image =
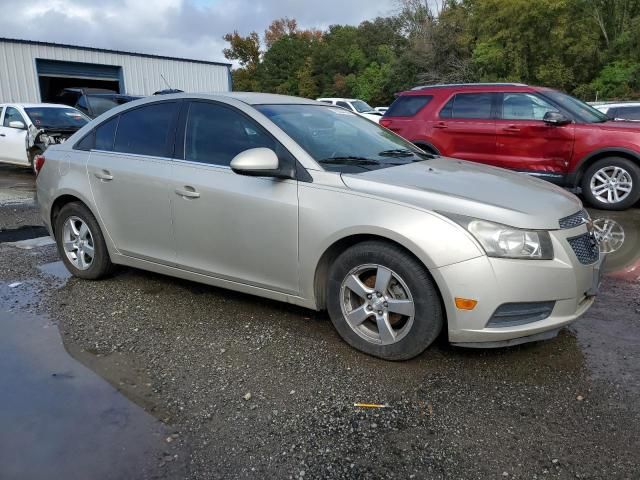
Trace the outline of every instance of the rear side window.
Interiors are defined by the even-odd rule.
[[[389,108],[385,114],[385,116],[392,117],[410,117],[415,115],[431,101],[433,97],[432,96],[418,95],[404,95],[398,97]]]
[[[342,101],[338,101],[337,100],[336,105],[349,110],[352,110],[350,106],[347,102]]]
[[[640,106],[630,106],[628,107],[621,107],[611,108],[608,113],[610,117],[623,119],[628,120],[640,120]]]
[[[116,116],[110,120],[101,124],[100,126],[96,128],[95,135],[95,150],[109,151],[113,150],[115,134],[118,123],[118,117]]]
[[[494,95],[493,93],[460,93],[451,98],[443,108],[440,113],[440,118],[465,119],[490,119],[492,116],[492,106]]]
[[[174,128],[177,112],[178,102],[163,102],[144,106],[122,113],[119,122],[115,137],[114,151],[124,153],[152,156],[167,157],[172,156],[168,146],[173,144]]]
[[[185,160],[215,165],[229,166],[232,159],[241,152],[253,148],[264,147],[277,151],[276,141],[254,122],[236,110],[213,103],[193,102],[190,106],[186,124],[185,141]]]

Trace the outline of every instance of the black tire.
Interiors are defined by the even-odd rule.
[[[388,360],[406,360],[421,354],[438,336],[444,323],[441,302],[437,288],[431,276],[425,267],[411,255],[398,247],[382,241],[367,241],[354,245],[340,254],[330,267],[327,289],[327,306],[332,323],[342,338],[351,346],[367,354]],[[407,322],[404,336],[394,343],[384,345],[365,338],[356,332],[348,323],[342,309],[343,298],[341,294],[342,283],[348,275],[360,266],[373,264],[383,266],[399,276],[410,292],[414,306],[413,323]],[[375,330],[375,319],[370,317],[363,324],[372,325]]]
[[[55,220],[54,230],[56,242],[59,254],[66,267],[74,276],[85,279],[96,280],[105,277],[113,271],[114,267],[110,259],[108,250],[102,233],[98,223],[92,213],[84,204],[77,202],[73,202],[65,205],[58,214]],[[94,255],[90,266],[85,270],[77,268],[68,258],[63,245],[63,231],[65,222],[71,217],[77,217],[88,226],[93,242]]]
[[[597,161],[587,169],[582,179],[581,184],[582,193],[585,200],[592,207],[603,210],[625,210],[636,204],[640,198],[640,166],[627,158],[615,157],[607,157]],[[606,203],[595,196],[591,189],[591,184],[592,180],[598,171],[608,167],[614,168],[618,167],[622,168],[630,175],[632,183],[632,190],[623,200],[613,203]]]

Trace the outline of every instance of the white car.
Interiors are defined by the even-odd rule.
[[[69,137],[88,122],[89,118],[74,108],[63,105],[53,104],[0,104],[0,163],[6,163],[25,166],[33,168],[34,159],[39,154],[45,151],[49,145],[62,143]]]
[[[362,100],[345,98],[318,98],[317,101],[345,108],[362,117],[366,118],[375,122],[375,123],[379,123],[383,113],[379,112]]]
[[[385,106],[383,107],[375,107],[374,110],[384,115],[389,108],[390,107]]]
[[[609,116],[611,118],[616,120],[633,121],[640,121],[640,102],[620,102],[616,103],[608,103],[594,104],[593,107]]]

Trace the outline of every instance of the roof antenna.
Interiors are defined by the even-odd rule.
[[[172,90],[172,88],[171,86],[166,79],[162,73],[160,75],[162,79],[166,85],[166,87],[170,90]]]

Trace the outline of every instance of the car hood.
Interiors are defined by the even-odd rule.
[[[359,174],[342,174],[343,182],[350,189],[413,205],[417,207],[444,213],[452,213],[491,221],[519,228],[559,230],[559,219],[578,212],[582,207],[580,200],[574,195],[548,182],[507,170],[444,157],[437,157],[431,160],[377,170]]]

